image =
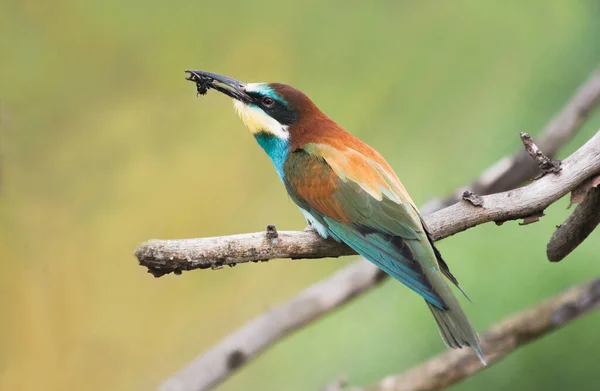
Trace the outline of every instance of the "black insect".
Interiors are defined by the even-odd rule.
[[[210,81],[205,80],[207,79],[201,79],[203,80],[199,81],[196,82],[197,94],[201,95],[205,95],[210,87]]]
[[[185,79],[187,80],[195,82],[196,84],[197,91],[197,95],[205,95],[207,92],[212,86],[213,79],[209,77],[192,73]]]

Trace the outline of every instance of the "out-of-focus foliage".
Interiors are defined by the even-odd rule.
[[[327,114],[385,155],[419,204],[475,177],[483,168],[519,147],[518,131],[537,133],[599,61],[600,13],[595,1],[484,2],[480,1],[327,2],[227,1],[81,1],[3,0],[0,4],[0,258],[0,390],[148,390],[233,329],[352,260],[348,259],[283,262],[241,266],[216,272],[198,271],[155,279],[138,266],[132,252],[143,239],[221,235],[260,230],[270,223],[286,229],[302,229],[304,221],[284,192],[269,161],[233,113],[230,101],[215,93],[196,100],[194,85],[183,80],[185,68],[206,69],[248,81],[282,81],[307,92]],[[218,390],[314,390],[345,373],[353,384],[368,384],[388,374],[399,372],[445,349],[423,301],[396,282],[389,282],[287,339],[236,374]],[[599,273],[600,243],[597,232],[563,263],[550,265],[545,259],[545,244],[555,226],[568,215],[564,200],[548,210],[541,222],[529,226],[487,224],[443,241],[439,246],[474,303],[464,305],[479,330],[512,313]],[[561,389],[597,390],[600,314],[594,314],[520,351],[454,389],[458,390]],[[600,127],[600,117],[596,114],[562,154],[567,155]]]

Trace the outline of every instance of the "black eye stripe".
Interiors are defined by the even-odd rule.
[[[248,95],[252,97],[254,104],[263,110],[263,111],[283,125],[290,125],[298,120],[298,114],[290,107],[279,100],[269,96],[262,95],[256,92],[247,92]],[[264,101],[265,99],[270,100],[266,105]]]
[[[283,125],[290,125],[297,121],[298,117],[296,113],[284,106],[276,103],[273,107],[269,108],[262,109],[270,116],[276,120]]]

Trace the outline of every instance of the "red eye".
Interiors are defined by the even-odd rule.
[[[263,97],[262,100],[262,105],[266,107],[272,107],[275,103],[274,99],[270,97]]]

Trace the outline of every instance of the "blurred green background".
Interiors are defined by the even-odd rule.
[[[308,1],[292,3],[272,1],[84,1],[0,0],[0,14],[0,315],[0,390],[150,390],[184,364],[248,320],[351,262],[353,258],[243,265],[218,271],[197,271],[155,279],[139,266],[132,254],[137,245],[146,239],[212,236],[262,230],[269,223],[283,229],[304,229],[304,219],[287,197],[269,161],[232,110],[231,101],[215,93],[196,100],[194,86],[183,79],[185,68],[205,69],[248,81],[281,81],[300,88],[341,125],[379,150],[391,163],[419,205],[475,178],[482,169],[519,147],[518,131],[538,132],[600,61],[600,8],[595,1],[484,2],[478,1]],[[388,282],[283,341],[229,379],[218,390],[314,390],[345,374],[352,384],[363,385],[403,370],[445,350],[424,302],[398,283]],[[598,231],[562,264],[551,264],[545,260],[545,245],[555,226],[569,214],[563,199],[537,225],[485,225],[440,242],[440,248],[474,303],[464,305],[478,330],[600,272]],[[453,388],[460,391],[520,389],[597,390],[600,313],[595,313],[515,353],[497,365]],[[595,115],[561,153],[565,157],[600,128],[600,115]]]

